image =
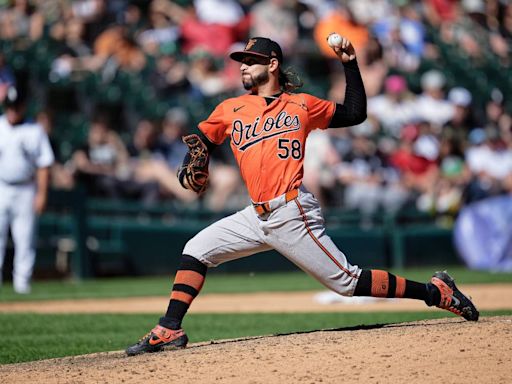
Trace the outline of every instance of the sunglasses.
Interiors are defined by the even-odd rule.
[[[251,57],[249,56],[242,59],[241,62],[242,63],[248,66],[251,66],[256,64],[263,65],[269,65],[271,61],[271,59],[270,58],[258,57]]]

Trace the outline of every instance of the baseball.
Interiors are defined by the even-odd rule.
[[[342,43],[342,38],[339,34],[335,33],[331,33],[328,38],[328,42],[329,46],[333,48],[336,47],[340,47]]]

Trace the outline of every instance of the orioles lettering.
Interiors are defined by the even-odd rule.
[[[244,124],[243,120],[237,119],[232,122],[232,130],[231,135],[232,143],[236,145],[238,149],[243,151],[249,147],[263,140],[280,135],[285,133],[299,130],[301,126],[298,115],[290,116],[286,111],[282,111],[275,117],[269,116],[262,122],[260,122],[261,116],[256,117],[254,121],[249,124]]]

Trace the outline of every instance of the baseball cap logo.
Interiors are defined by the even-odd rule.
[[[241,63],[244,58],[249,56],[268,59],[272,57],[277,58],[279,62],[282,62],[283,58],[281,49],[279,44],[267,38],[259,37],[251,37],[248,41],[243,51],[238,51],[230,53],[230,58]]]
[[[257,40],[255,39],[250,39],[247,44],[245,48],[246,51],[249,50],[256,44]]]

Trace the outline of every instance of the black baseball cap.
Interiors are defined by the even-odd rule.
[[[243,51],[237,51],[230,54],[230,58],[236,61],[241,62],[245,57],[250,57],[269,58],[267,59],[276,58],[281,64],[283,60],[283,56],[281,48],[278,43],[270,39],[262,37],[251,37],[248,41]]]
[[[24,104],[26,100],[26,94],[23,89],[24,88],[13,86],[15,85],[10,85],[7,89],[6,95],[3,103],[5,107],[17,107]]]

